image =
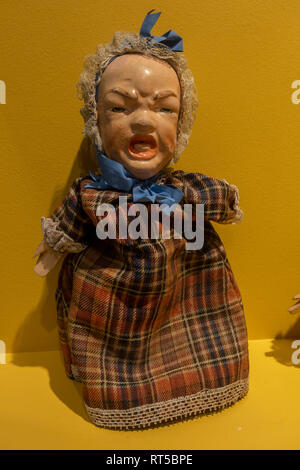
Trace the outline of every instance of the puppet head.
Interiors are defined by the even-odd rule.
[[[105,71],[115,59],[126,54],[134,54],[136,58],[143,56],[144,60],[153,59],[158,63],[166,65],[165,70],[169,69],[169,73],[176,72],[180,87],[180,108],[178,112],[176,142],[170,158],[166,158],[167,164],[173,164],[177,162],[181,153],[185,150],[191,133],[198,103],[197,98],[197,93],[192,73],[188,68],[186,60],[179,51],[183,51],[177,41],[182,39],[172,31],[159,38],[150,35],[150,28],[147,33],[144,26],[150,18],[151,28],[161,13],[152,15],[149,11],[141,28],[140,34],[127,32],[116,32],[112,41],[104,45],[99,45],[96,54],[85,56],[84,68],[77,86],[79,98],[84,100],[84,106],[80,109],[85,122],[83,134],[89,137],[98,149],[105,151],[100,134],[100,124],[106,117],[97,115],[100,108],[98,96],[99,86]],[[174,45],[170,47],[172,33],[176,36]],[[163,80],[161,84],[165,87]]]

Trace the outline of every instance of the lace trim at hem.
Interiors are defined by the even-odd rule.
[[[176,419],[183,419],[191,416],[222,409],[232,404],[246,395],[249,389],[249,379],[247,378],[220,388],[214,389],[206,389],[189,396],[185,396],[163,402],[155,403],[132,408],[127,410],[117,410],[119,409],[108,410],[97,408],[92,408],[85,404],[88,414],[93,424],[102,427],[125,429],[143,428],[172,421]]]
[[[41,226],[44,237],[49,246],[55,251],[62,253],[66,252],[70,252],[77,253],[83,251],[88,246],[84,244],[76,242],[70,237],[60,229],[58,227],[59,222],[57,222],[50,218],[41,217]]]

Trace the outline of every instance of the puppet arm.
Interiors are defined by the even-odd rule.
[[[288,309],[289,312],[294,314],[295,313],[299,313],[300,311],[300,293],[296,295],[293,298],[294,300],[298,300],[298,302],[294,305]]]
[[[53,213],[49,218],[41,217],[41,226],[44,237],[33,256],[34,257],[39,256],[38,260],[34,268],[34,272],[41,276],[47,275],[56,265],[61,258],[68,253],[77,253],[82,251],[87,248],[86,238],[90,230],[93,226],[92,222],[88,215],[84,212],[81,202],[81,186],[82,182],[85,178],[81,177],[76,179],[72,185],[68,195],[57,209]]]
[[[239,205],[239,192],[238,187],[233,184],[228,183],[226,180],[220,180],[225,184],[224,191],[225,189],[224,200],[224,214],[222,214],[218,222],[224,224],[234,224],[239,223],[243,220],[244,214]]]
[[[210,177],[200,173],[186,173],[181,175],[183,179],[185,191],[185,198],[188,203],[204,203],[204,217],[208,220],[223,224],[233,224],[240,223],[243,219],[244,214],[239,205],[239,191],[237,186],[229,183],[225,180],[221,180],[216,178]]]
[[[51,248],[48,244],[44,238],[39,245],[32,258],[39,256],[38,260],[34,268],[35,273],[42,277],[47,275],[56,265],[60,259],[64,256],[64,254],[56,251]]]

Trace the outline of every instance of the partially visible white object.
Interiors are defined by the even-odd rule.
[[[4,341],[0,340],[0,364],[6,364],[6,345]]]
[[[293,364],[295,365],[299,365],[300,363],[300,340],[296,340],[292,343],[291,347],[296,350],[292,355],[291,359]],[[296,349],[297,347],[299,349]]]
[[[296,295],[293,298],[294,300],[298,300],[298,302],[294,305],[288,309],[289,312],[294,314],[295,313],[300,313],[300,293]]]
[[[2,80],[0,80],[0,104],[6,104],[6,83]]]

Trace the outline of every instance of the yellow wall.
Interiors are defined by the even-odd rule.
[[[115,30],[138,31],[146,13],[153,8],[163,13],[151,33],[159,36],[171,28],[183,36],[184,53],[195,76],[200,104],[190,144],[175,167],[225,179],[239,187],[241,204],[246,216],[240,225],[215,226],[223,241],[243,298],[250,339],[271,338],[279,334],[300,337],[300,318],[287,312],[293,297],[300,289],[299,267],[300,259],[300,224],[299,209],[300,161],[299,148],[300,106],[292,102],[292,83],[300,78],[299,2],[295,0],[229,0],[187,1],[133,1],[109,0],[0,0],[0,78],[6,85],[6,104],[0,104],[1,200],[1,283],[0,338],[6,342],[8,352],[58,349],[54,298],[58,269],[43,279],[34,274],[32,255],[41,238],[40,217],[49,215],[64,196],[74,178],[79,174],[83,123],[79,111],[81,104],[76,95],[75,85],[79,78],[84,56],[95,52],[97,44],[110,41]]]

